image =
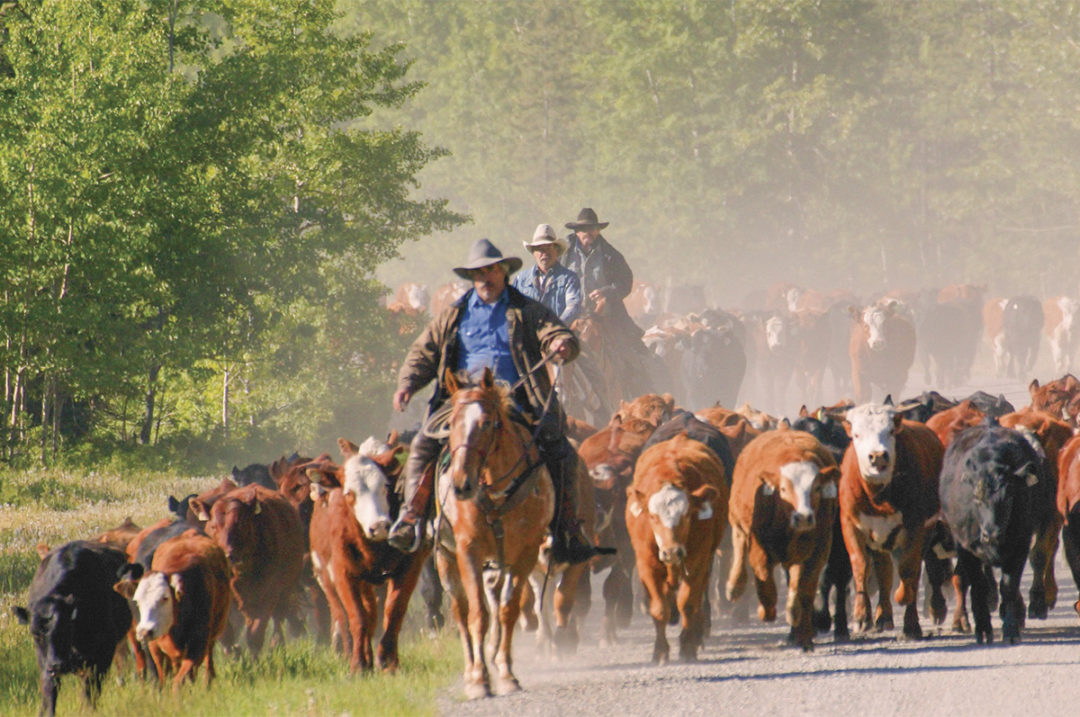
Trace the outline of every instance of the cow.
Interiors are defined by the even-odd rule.
[[[1075,583],[1080,589],[1080,436],[1075,436],[1066,443],[1059,454],[1058,467],[1058,483],[1056,497],[1057,514],[1063,523],[1061,539],[1064,544],[1066,559]],[[1080,617],[1080,599],[1072,606]]]
[[[1063,517],[1058,515],[1052,507],[1039,502],[1034,508],[1040,512],[1036,515],[1037,528],[1034,542],[1031,546],[1029,555],[1032,568],[1032,583],[1029,594],[1028,616],[1037,619],[1046,619],[1048,612],[1056,603],[1057,589],[1054,566]],[[1055,491],[1058,478],[1058,467],[1061,450],[1073,435],[1072,427],[1050,414],[1030,409],[1022,410],[998,418],[1001,426],[1018,429],[1036,440],[1048,463],[1048,469]]]
[[[968,428],[981,424],[986,417],[985,413],[972,405],[971,400],[965,400],[957,405],[935,414],[925,421],[925,425],[937,435],[943,446],[947,447],[955,435]]]
[[[661,394],[649,393],[637,397],[630,402],[622,401],[613,418],[617,417],[624,422],[630,419],[637,418],[647,421],[655,427],[671,418],[675,407],[674,398],[669,394]]]
[[[647,328],[654,318],[661,313],[660,293],[657,287],[648,282],[635,279],[630,292],[623,300],[627,312],[631,318],[643,328]]]
[[[1003,309],[1002,322],[1002,342],[1006,356],[1006,372],[1009,377],[1022,378],[1029,374],[1038,356],[1041,332],[1044,324],[1042,303],[1033,296],[1024,295],[1010,298]]]
[[[244,616],[248,647],[253,657],[257,657],[262,647],[266,628],[271,617],[277,620],[288,619],[295,624],[299,623],[293,610],[305,551],[302,525],[296,509],[279,493],[256,484],[229,491],[215,501],[208,513],[206,532],[221,547],[233,568],[230,586],[240,612]],[[207,509],[197,499],[191,505],[197,514],[207,514]]]
[[[719,406],[697,411],[696,417],[718,428],[726,437],[733,459],[737,460],[738,456],[742,449],[762,431],[754,427],[745,416]]]
[[[1075,427],[1078,425],[1077,416],[1080,411],[1080,381],[1071,374],[1067,374],[1062,377],[1042,384],[1037,379],[1033,379],[1029,385],[1029,393],[1031,397],[1031,408],[1040,411],[1050,414]]]
[[[946,389],[961,383],[965,380],[973,352],[967,343],[972,333],[977,342],[978,330],[972,332],[970,322],[972,318],[967,306],[956,302],[936,302],[928,304],[918,326],[918,354],[922,364],[925,383]]]
[[[1080,333],[1080,328],[1075,325],[1080,307],[1080,301],[1072,297],[1058,296],[1047,299],[1043,302],[1044,325],[1043,329],[1049,343],[1055,371],[1061,373],[1070,371],[1072,359]]]
[[[270,474],[270,467],[265,464],[252,463],[241,469],[234,465],[231,470],[231,476],[232,482],[241,487],[253,484],[256,484],[272,490],[276,490],[277,486]]]
[[[93,539],[96,541],[107,544],[120,550],[125,552],[127,546],[142,530],[129,516],[118,526],[112,529],[105,531]]]
[[[989,300],[983,305],[982,312],[983,330],[984,336],[991,349],[995,370],[995,375],[1002,378],[1006,375],[1008,360],[1004,341],[1003,318],[1005,307],[1008,303],[1008,299],[997,297]]]
[[[468,287],[462,282],[456,280],[442,285],[435,290],[432,296],[428,310],[429,315],[433,317],[437,317],[448,307],[466,293]]]
[[[188,506],[186,517],[187,522],[196,527],[204,527],[209,518],[213,504],[223,496],[239,487],[232,479],[227,477],[222,479],[218,485],[201,493],[194,498],[187,499]]]
[[[132,621],[128,602],[112,590],[116,574],[127,562],[123,551],[99,542],[73,540],[46,553],[31,580],[27,607],[13,607],[13,612],[19,623],[29,626],[39,668],[42,699],[40,715],[54,716],[61,675],[78,673],[83,681],[85,697],[91,706],[96,703],[104,678]]]
[[[743,342],[740,338],[742,324],[729,314],[730,319],[721,322],[718,318],[720,312],[712,312],[713,319],[718,324],[698,327],[678,342],[682,349],[679,358],[679,381],[685,405],[698,407],[714,400],[730,405],[734,403],[743,384],[747,365],[747,358]]]
[[[667,662],[670,651],[665,632],[675,604],[681,617],[680,658],[684,661],[695,661],[704,637],[704,613],[702,608],[714,554],[726,526],[729,494],[722,464],[705,445],[681,435],[645,450],[638,460],[633,483],[627,490],[626,519],[640,578],[649,598],[649,610],[655,629],[652,662],[660,664]]]
[[[225,630],[232,598],[229,585],[233,573],[222,549],[212,539],[190,527],[184,534],[167,540],[157,548],[149,573],[137,564],[127,566],[119,575],[113,590],[136,603],[138,614],[135,631],[137,639],[147,644],[163,687],[168,669],[174,672],[173,690],[177,691],[185,679],[194,680],[199,666],[205,663],[208,687],[215,676],[213,661],[213,647]]]
[[[1053,514],[1054,484],[1045,455],[1036,441],[1017,431],[999,426],[992,417],[986,423],[964,430],[955,437],[946,451],[940,481],[940,497],[943,515],[953,534],[958,550],[958,569],[970,583],[976,642],[993,641],[984,564],[1001,567],[1001,606],[1003,638],[1013,643],[1019,640],[1024,608],[1020,590],[1020,580],[1032,535],[1045,527]]]
[[[386,467],[397,450],[370,437],[360,447],[340,437],[338,443],[342,456],[340,487],[329,488],[318,482],[311,484],[314,507],[311,524],[311,559],[316,578],[326,595],[337,632],[347,625],[351,647],[350,666],[353,671],[371,670],[376,664],[386,671],[395,671],[399,665],[398,638],[409,600],[417,584],[431,546],[423,544],[416,552],[405,554],[391,547],[386,540],[394,515],[400,507],[400,499],[392,490],[387,478]],[[377,611],[375,587],[384,583],[388,585],[383,614],[383,633],[376,655],[371,649],[376,630]]]
[[[616,629],[628,627],[632,613],[632,588],[631,577],[634,567],[633,550],[625,522],[626,490],[631,484],[635,465],[645,443],[657,426],[647,420],[635,418],[624,421],[616,415],[608,426],[581,443],[578,452],[588,471],[593,484],[597,515],[595,531],[599,544],[616,546],[617,552],[614,557],[602,557],[594,560],[594,572],[611,567],[602,589],[605,602],[605,609],[601,631],[601,643],[615,644]]]
[[[921,637],[916,598],[928,522],[932,523],[939,510],[938,481],[943,453],[941,441],[924,425],[903,419],[891,406],[870,403],[857,406],[847,411],[845,424],[852,441],[847,450],[841,467],[840,496],[841,523],[844,540],[851,561],[856,595],[852,616],[859,631],[864,633],[872,626],[879,631],[893,628],[892,605],[889,594],[893,583],[892,557],[896,557],[901,583],[895,594],[896,603],[905,606],[903,635],[908,638]],[[873,561],[879,589],[878,607],[871,623],[867,581],[869,560]],[[945,615],[944,599],[936,595],[931,607],[935,623],[943,622]]]
[[[688,411],[676,410],[673,416],[654,430],[643,446],[643,451],[658,443],[669,440],[678,435],[683,434],[708,446],[720,460],[724,467],[726,477],[730,480],[734,470],[735,460],[726,437],[719,429],[705,421],[699,419]]]
[[[916,344],[914,324],[898,305],[891,303],[876,303],[857,311],[851,311],[854,319],[850,332],[849,353],[852,380],[856,403],[865,403],[870,400],[873,385],[881,387],[886,394],[899,395],[907,381],[908,373],[914,360]]]
[[[418,316],[424,313],[431,300],[430,291],[426,284],[415,282],[406,282],[398,286],[392,299],[387,304],[387,309],[393,313],[403,313],[410,316]]]
[[[818,593],[815,599],[812,620],[815,631],[826,632],[832,627],[835,641],[847,641],[850,637],[847,609],[848,590],[852,576],[851,561],[844,544],[838,503],[829,540],[831,545],[828,560],[818,582]],[[800,410],[799,415],[791,424],[792,429],[808,433],[830,452],[837,466],[842,463],[844,454],[851,440],[844,428],[843,423],[823,408],[811,415],[804,405]],[[830,616],[829,597],[835,588],[834,611]]]
[[[792,316],[785,310],[744,316],[744,321],[747,338],[747,354],[757,380],[762,401],[771,410],[782,403],[794,373],[798,347],[792,334],[794,326]]]
[[[773,576],[774,567],[779,563],[788,571],[787,620],[791,628],[790,639],[805,651],[813,650],[813,605],[819,577],[829,558],[837,506],[839,469],[831,453],[809,433],[787,429],[762,434],[745,448],[736,465],[729,504],[729,520],[734,548],[732,563],[726,586],[727,600],[735,601],[745,591],[747,564],[754,574],[759,602],[758,615],[764,621],[776,620],[777,590]]]

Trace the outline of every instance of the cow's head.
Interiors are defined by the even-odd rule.
[[[595,489],[602,491],[610,491],[619,485],[627,485],[630,481],[636,460],[645,442],[655,429],[654,425],[642,419],[631,418],[625,421],[616,416],[605,430],[591,436],[583,442],[579,452],[586,464]],[[605,432],[608,437],[605,444]]]
[[[868,484],[876,488],[883,488],[891,481],[895,465],[896,443],[896,434],[902,427],[902,416],[891,406],[879,404],[864,404],[846,411],[846,427],[852,440],[850,448],[855,452],[861,475]]]
[[[43,672],[53,677],[71,671],[76,667],[74,650],[75,622],[78,616],[78,609],[73,595],[50,594],[31,605],[30,609],[19,607],[13,607],[13,614],[21,624],[28,625],[38,654],[38,660]]]
[[[713,517],[713,505],[719,496],[718,491],[712,485],[702,485],[691,493],[670,483],[665,483],[654,493],[647,495],[632,486],[628,490],[628,509],[639,513],[644,505],[657,547],[657,553],[661,562],[670,566],[681,566],[687,555],[687,543],[694,523],[698,520],[707,520]]]
[[[344,476],[342,484],[343,497],[368,540],[384,541],[387,537],[391,523],[389,507],[387,478],[381,467],[373,460],[371,454],[379,454],[390,448],[371,438],[358,448],[343,439],[338,439],[344,460],[343,466]]]
[[[886,347],[885,325],[887,319],[892,312],[890,308],[878,305],[873,305],[864,309],[862,313],[862,321],[867,328],[867,345],[871,351],[883,351]]]
[[[781,351],[787,346],[789,342],[787,322],[781,316],[770,316],[765,323],[765,329],[766,343],[770,351]]]
[[[160,572],[151,572],[144,575],[136,584],[124,579],[114,586],[115,590],[134,602],[137,607],[138,615],[135,631],[138,641],[149,641],[158,639],[168,634],[175,623],[178,615],[177,604],[182,597],[184,588],[182,577],[178,574],[167,575]]]
[[[963,482],[972,486],[972,499],[968,511],[973,523],[968,525],[969,538],[982,556],[991,561],[1000,561],[1006,529],[1011,522],[1014,510],[1022,509],[1019,492],[1039,482],[1045,470],[1045,461],[1040,444],[1030,431],[1020,431],[1025,442],[1016,441],[1006,444],[996,443],[987,435],[971,449],[961,469]]]
[[[206,526],[206,532],[224,551],[231,564],[240,569],[250,562],[259,547],[258,543],[257,516],[261,514],[263,505],[252,488],[238,490],[224,496],[215,502],[211,510]]]
[[[786,506],[785,512],[790,512],[789,525],[794,532],[804,532],[815,528],[817,511],[821,500],[837,499],[838,470],[835,466],[821,467],[813,461],[798,461],[782,465],[779,472],[779,497]]]

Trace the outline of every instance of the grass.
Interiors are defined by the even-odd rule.
[[[421,604],[416,599],[402,634],[400,671],[395,675],[351,675],[346,659],[304,637],[267,651],[255,662],[245,655],[227,656],[219,650],[214,654],[218,677],[208,691],[201,672],[195,685],[185,685],[177,695],[135,679],[129,666],[111,670],[95,712],[83,701],[81,681],[73,675],[63,677],[57,709],[59,714],[117,716],[210,714],[217,715],[422,715],[435,713],[437,695],[448,688],[460,674],[460,646],[455,631],[445,630],[432,640],[419,633]],[[26,591],[39,561],[36,546],[41,542],[53,547],[69,540],[90,538],[130,518],[143,527],[167,516],[167,495],[181,496],[217,485],[219,477],[190,477],[140,471],[123,472],[57,471],[16,473],[0,472],[0,715],[36,714],[40,700],[34,650],[27,628],[17,623],[11,612],[11,606],[25,604]]]

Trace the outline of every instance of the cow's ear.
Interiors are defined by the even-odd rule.
[[[17,606],[12,606],[12,612],[19,624],[28,625],[30,621],[30,616],[28,611],[25,607]]]
[[[176,599],[179,601],[184,593],[184,587],[182,578],[180,574],[175,573],[170,576],[169,581]]]
[[[791,423],[787,417],[782,417],[778,422],[777,426],[777,430],[791,430]]]
[[[132,600],[136,589],[136,582],[131,580],[124,579],[117,582],[113,585],[113,590],[128,600]]]
[[[1037,378],[1036,378],[1031,381],[1028,387],[1029,390],[1029,394],[1033,395],[1041,387]]]
[[[799,417],[805,418],[811,416],[805,404],[801,405],[798,413]]]
[[[191,500],[189,504],[189,511],[196,516],[199,521],[206,522],[210,519],[209,513],[206,507],[202,501],[196,498]]]
[[[144,566],[139,563],[125,563],[118,568],[116,575],[117,579],[123,581],[137,581],[144,575]]]
[[[313,502],[319,502],[323,496],[329,493],[329,489],[317,482],[312,482],[309,487],[310,497]]]
[[[634,517],[639,516],[643,510],[643,506],[647,500],[645,495],[632,485],[627,487],[627,498],[628,496],[627,508]]]
[[[348,458],[358,453],[358,446],[350,441],[346,439],[339,437],[337,443],[340,451],[343,457]]]
[[[883,401],[883,405],[890,406],[894,406],[894,403],[891,394],[887,394],[884,400]]]
[[[38,543],[36,546],[36,551],[39,556],[39,558],[43,560],[48,554],[50,550],[49,546],[44,543]]]

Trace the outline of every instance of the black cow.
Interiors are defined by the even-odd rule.
[[[686,433],[687,437],[704,444],[716,454],[725,469],[725,480],[730,487],[732,479],[735,461],[726,436],[718,429],[710,424],[700,420],[688,411],[679,410],[667,421],[659,426],[651,435],[642,448],[642,452],[654,445],[669,440],[682,433]]]
[[[1033,535],[1052,514],[1055,497],[1054,481],[1044,454],[1020,432],[999,426],[992,417],[984,424],[964,430],[953,439],[945,453],[939,488],[943,515],[955,539],[958,555],[958,570],[971,586],[971,602],[977,643],[993,641],[985,565],[1000,567],[1002,574],[1000,592],[1003,637],[1013,643],[1019,639],[1025,604],[1020,593],[1020,580]]]
[[[814,628],[819,632],[827,632],[832,626],[835,641],[850,639],[847,615],[847,602],[848,590],[853,574],[849,555],[844,543],[838,510],[835,516],[832,534],[832,547],[827,564],[819,580],[818,593],[815,599],[812,621]],[[804,406],[798,418],[790,425],[792,429],[808,432],[833,454],[839,465],[851,440],[841,422],[820,410],[816,416],[808,415]],[[835,587],[835,610],[830,617],[829,596]]]
[[[179,500],[171,495],[168,498],[168,511],[179,520],[186,520],[188,516],[190,500],[198,497],[198,494],[192,493]]]
[[[1007,357],[1007,372],[1009,376],[1021,378],[1026,377],[1037,359],[1044,320],[1042,304],[1037,298],[1027,295],[1012,298],[1007,302],[1002,315],[1003,344]]]
[[[1006,399],[1004,395],[999,393],[997,398],[981,390],[973,393],[964,400],[968,400],[972,406],[988,416],[992,416],[996,418],[1000,417],[1006,414],[1015,412],[1015,407]]]
[[[243,469],[233,466],[231,473],[232,479],[239,487],[256,484],[275,491],[277,490],[277,485],[271,475],[269,466],[262,464],[250,464]]]
[[[63,674],[76,673],[82,676],[86,698],[92,706],[100,693],[102,683],[119,645],[132,623],[132,615],[127,601],[112,590],[118,571],[128,562],[124,552],[104,544],[86,541],[74,541],[49,551],[38,567],[30,587],[28,607],[14,607],[13,612],[20,623],[29,625],[36,650],[42,696],[41,715],[54,715],[60,678]]]

